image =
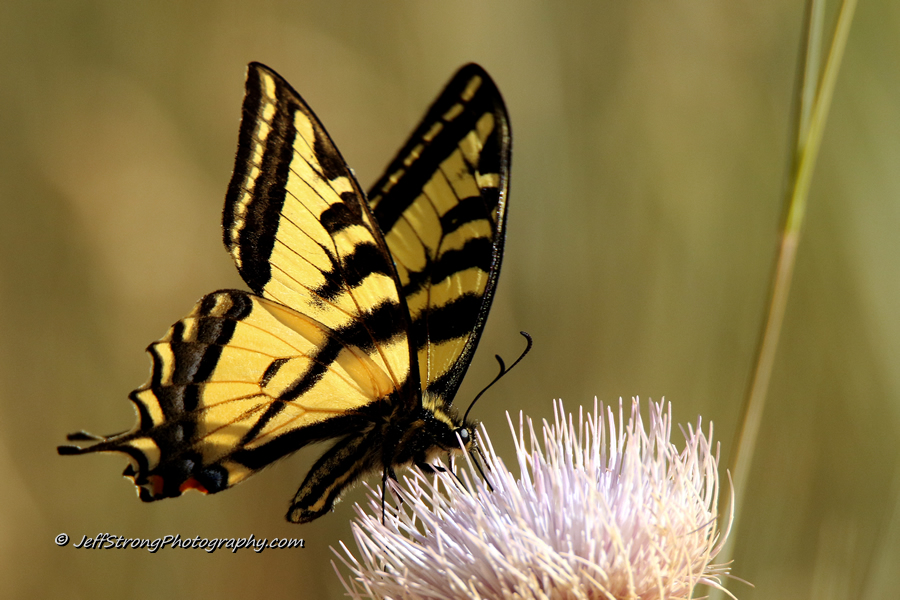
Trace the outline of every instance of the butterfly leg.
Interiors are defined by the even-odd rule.
[[[444,467],[432,465],[432,464],[421,462],[417,462],[416,465],[423,473],[428,474],[433,474],[437,472],[444,472],[448,471]]]
[[[472,458],[472,462],[476,467],[490,492],[494,491],[489,479],[486,475],[482,467],[474,453],[470,451],[470,455]],[[477,445],[475,449],[482,460],[487,465],[486,459],[481,449]]]
[[[382,496],[381,501],[382,523],[383,525],[385,522],[385,510],[386,496],[387,480],[390,479],[394,481],[398,481],[393,467],[386,465],[383,470],[382,481]]]

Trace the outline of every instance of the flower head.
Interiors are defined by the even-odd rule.
[[[389,509],[382,524],[381,494],[370,489],[369,514],[358,506],[353,532],[361,557],[358,561],[344,544],[338,555],[351,572],[350,580],[342,580],[352,598],[433,599],[455,598],[638,599],[644,600],[690,598],[697,583],[717,586],[728,568],[709,564],[725,540],[717,528],[718,454],[711,449],[712,427],[706,437],[698,424],[684,431],[685,447],[681,452],[671,443],[671,408],[650,402],[649,432],[645,428],[635,399],[626,425],[621,400],[617,420],[612,409],[594,404],[593,414],[565,415],[561,402],[554,405],[555,423],[543,422],[542,437],[535,432],[531,419],[519,418],[518,434],[510,419],[519,469],[517,479],[497,456],[483,427],[478,442],[485,451],[486,482],[472,475],[472,462],[459,478],[448,471],[432,476],[415,471],[391,489],[400,506]]]

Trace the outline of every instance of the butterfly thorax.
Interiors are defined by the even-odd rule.
[[[385,435],[384,464],[397,465],[428,465],[439,455],[447,453],[459,453],[470,450],[474,442],[474,423],[463,422],[445,399],[425,392],[420,407],[411,414],[401,415],[396,414],[386,426]]]

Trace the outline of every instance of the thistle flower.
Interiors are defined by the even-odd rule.
[[[543,422],[542,445],[530,419],[519,418],[518,435],[509,416],[520,473],[516,479],[496,454],[483,426],[479,433],[488,483],[473,475],[472,465],[458,477],[447,471],[431,476],[413,470],[400,486],[391,481],[392,502],[382,524],[381,493],[370,488],[367,512],[357,505],[353,532],[361,557],[358,561],[343,543],[337,555],[352,574],[348,581],[338,574],[352,598],[431,599],[515,598],[520,599],[680,599],[692,597],[694,587],[701,583],[717,587],[728,567],[709,564],[725,540],[717,528],[718,453],[711,450],[712,426],[704,436],[700,422],[684,431],[685,447],[680,453],[671,442],[671,406],[650,402],[649,433],[644,427],[636,398],[625,426],[621,399],[617,421],[611,408],[594,403],[593,414],[565,415],[561,401],[554,405],[555,423]]]

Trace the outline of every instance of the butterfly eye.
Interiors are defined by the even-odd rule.
[[[461,428],[457,430],[461,440],[464,444],[468,444],[470,440],[470,435],[468,429],[464,428]]]

